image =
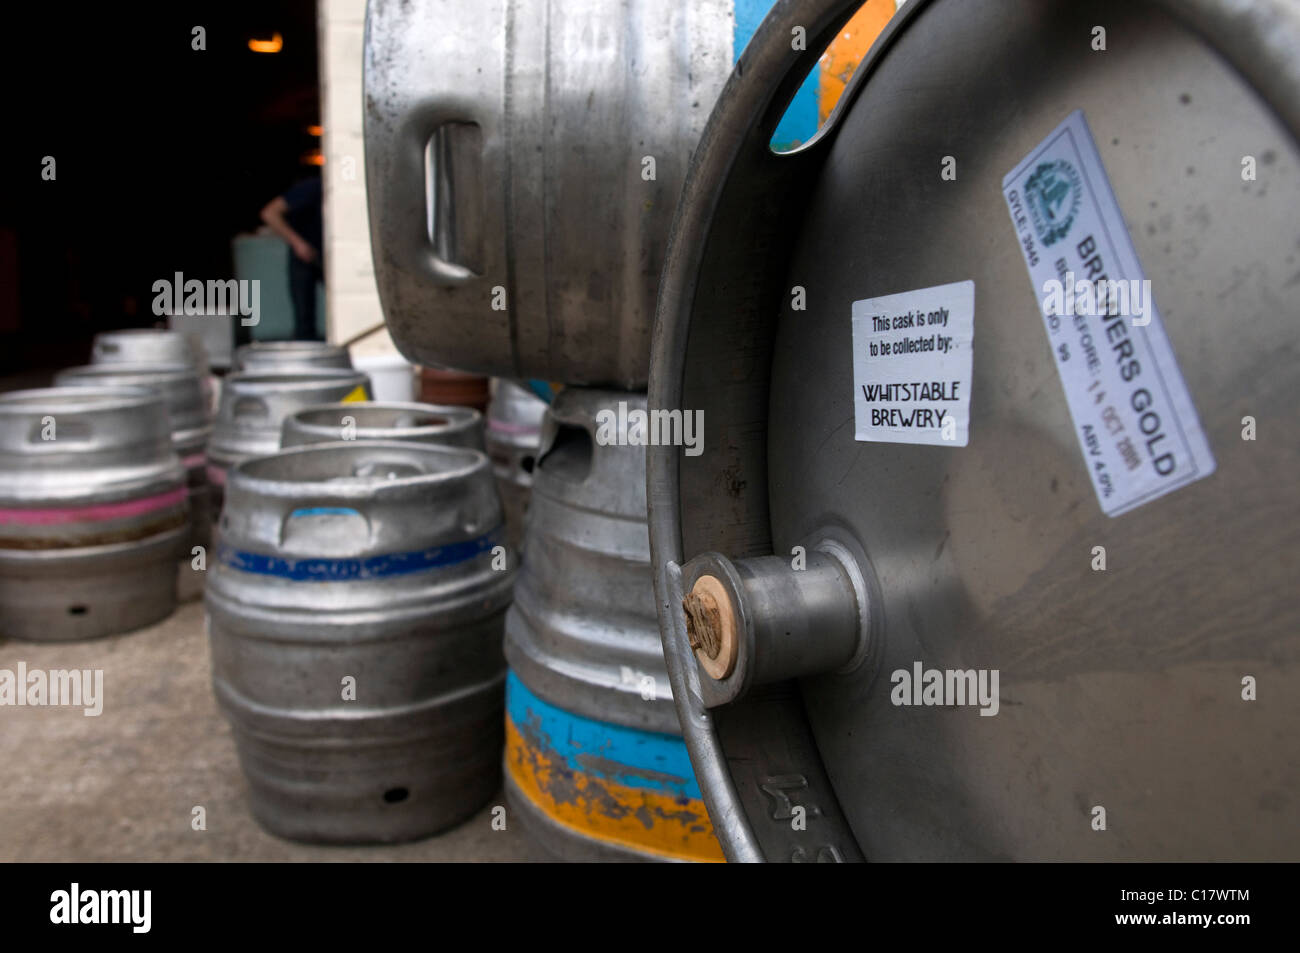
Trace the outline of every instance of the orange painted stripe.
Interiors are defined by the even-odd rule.
[[[818,118],[819,126],[825,123],[859,64],[895,12],[895,0],[867,0],[831,43],[819,60]]]
[[[526,740],[509,716],[506,720],[506,768],[518,788],[538,809],[559,824],[583,836],[663,859],[714,862],[725,861],[702,800],[670,796],[658,791],[627,786],[600,777],[575,773],[561,758]]]

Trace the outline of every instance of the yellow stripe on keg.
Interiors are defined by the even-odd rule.
[[[533,693],[513,670],[508,670],[506,684],[506,717],[508,729],[519,736],[513,750],[507,750],[507,769],[514,786],[555,824],[572,829],[582,839],[607,842],[649,857],[683,860],[722,860],[683,738],[676,735],[623,726],[584,716],[551,704]]]
[[[507,715],[506,722],[506,769],[520,792],[551,820],[578,835],[665,860],[708,862],[722,862],[724,858],[702,800],[678,798],[660,791],[631,787],[591,773],[575,773],[563,757],[529,741]]]
[[[359,385],[343,398],[341,402],[345,403],[354,402],[364,402],[370,399],[366,389],[364,385]]]
[[[895,12],[895,0],[868,0],[839,32],[819,59],[818,96],[818,126],[825,123],[856,69]]]

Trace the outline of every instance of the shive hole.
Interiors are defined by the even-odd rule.
[[[409,792],[407,788],[403,787],[395,787],[384,792],[383,799],[387,804],[396,804],[405,801],[409,796]]]

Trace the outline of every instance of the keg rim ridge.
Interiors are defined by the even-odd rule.
[[[162,404],[161,398],[155,389],[147,386],[122,385],[118,386],[54,386],[11,391],[0,395],[0,414],[16,417],[43,409],[41,401],[50,401],[58,405],[55,409],[65,412],[78,413],[135,409],[154,403]]]
[[[409,441],[360,439],[317,443],[288,448],[272,454],[249,457],[231,466],[227,481],[228,489],[236,484],[244,492],[276,499],[289,499],[309,493],[345,499],[372,500],[410,489],[436,486],[473,478],[480,470],[491,476],[490,461],[484,452],[466,447],[414,443]],[[257,467],[308,454],[323,455],[362,449],[390,451],[435,457],[462,457],[467,459],[466,465],[456,468],[403,476],[361,484],[334,483],[327,479],[298,480],[261,476],[253,472]]]

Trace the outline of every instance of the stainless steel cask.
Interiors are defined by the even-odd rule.
[[[55,377],[55,385],[90,387],[116,386],[139,387],[153,390],[161,395],[170,423],[173,447],[186,470],[191,522],[190,547],[197,545],[206,547],[210,542],[210,528],[213,517],[211,495],[207,474],[206,447],[212,428],[212,418],[206,390],[206,382],[191,364],[148,364],[100,363],[61,371]],[[188,559],[188,546],[184,554]]]
[[[206,587],[214,690],[232,725],[255,816],[269,831],[298,840],[341,843],[400,841],[430,834],[475,813],[499,785],[503,678],[502,629],[514,564],[502,547],[501,514],[485,456],[473,450],[403,443],[358,441],[302,447],[240,463],[231,472],[220,529],[221,544]]]
[[[375,0],[368,5],[364,76],[366,103],[366,167],[376,277],[388,327],[397,346],[409,360],[499,376],[621,387],[645,386],[654,300],[673,207],[705,118],[731,67],[734,23],[730,0],[659,3],[583,0],[555,4],[549,0]]]
[[[353,370],[334,368],[300,368],[294,370],[236,372],[223,380],[220,405],[209,445],[209,477],[218,500],[223,496],[227,470],[238,462],[251,457],[273,453],[279,449],[283,422],[287,416],[305,407],[341,401],[358,402],[369,400],[371,383],[365,374]]]
[[[18,391],[0,395],[0,637],[39,641],[88,639],[137,629],[166,617],[176,604],[176,562],[190,532],[185,473],[176,455],[163,402],[156,392],[130,388],[76,387]]]
[[[1295,359],[1300,189],[1300,8],[1291,2],[908,0],[862,64],[826,128],[794,155],[773,155],[767,138],[785,97],[858,5],[840,0],[809,0],[776,6],[714,110],[682,195],[659,298],[650,406],[703,413],[703,453],[662,445],[649,448],[650,521],[664,649],[692,759],[729,858],[739,860],[1295,860],[1299,855],[1300,693],[1300,600],[1294,573],[1300,542],[1300,367]],[[794,28],[807,30],[807,53],[791,55]]]
[[[722,858],[680,735],[657,628],[645,508],[645,446],[636,444],[635,417],[645,412],[645,394],[566,387],[547,412],[525,539],[525,555],[506,624],[506,656],[508,661],[506,778],[508,798],[532,831],[556,856],[577,860],[717,860]]]
[[[352,363],[348,350],[340,345],[317,341],[264,341],[243,345],[236,350],[234,359],[236,371],[256,371],[260,372],[307,368],[352,368]]]

